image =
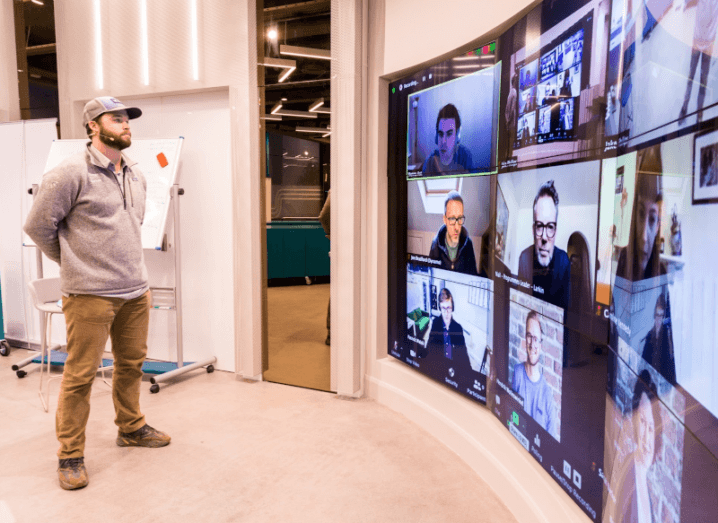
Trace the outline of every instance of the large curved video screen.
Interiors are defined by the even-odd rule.
[[[577,0],[560,3],[546,0],[496,38],[390,83],[388,125],[389,229],[388,354],[494,413],[512,435],[594,522],[637,522],[718,521],[718,268],[718,233],[713,225],[718,222],[718,0]]]

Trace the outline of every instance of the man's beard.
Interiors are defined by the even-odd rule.
[[[118,134],[113,133],[109,131],[103,127],[100,127],[100,131],[98,135],[100,142],[109,147],[119,150],[125,149],[131,145],[131,138],[128,136],[122,136]]]
[[[540,249],[536,248],[536,259],[543,271],[547,270],[552,260],[553,255],[553,251],[550,256],[548,256],[547,260],[546,258],[539,255],[539,250]]]

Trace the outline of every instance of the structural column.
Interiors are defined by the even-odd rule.
[[[232,78],[230,88],[231,127],[232,137],[232,171],[233,213],[234,261],[235,339],[236,369],[239,376],[248,379],[261,379],[262,369],[262,351],[266,344],[266,323],[264,311],[266,307],[266,268],[264,262],[266,247],[266,229],[264,209],[265,177],[262,170],[261,147],[262,141],[259,113],[259,99],[257,75],[257,0],[250,0],[242,6],[243,11],[236,41],[240,44],[237,50],[238,69],[237,78]]]
[[[15,36],[14,7],[13,2],[5,1],[0,3],[0,122],[20,120],[20,110],[18,84],[18,70],[16,53]]]
[[[364,74],[363,60],[365,39],[364,0],[331,0],[331,90],[332,110],[331,125],[332,131],[331,148],[332,194],[331,219],[332,225],[331,290],[332,345],[331,360],[331,388],[341,395],[356,396],[362,393],[361,348],[361,319],[363,307],[361,288],[361,238],[363,233],[362,212],[362,184],[365,168],[363,158],[365,127],[364,116],[365,112],[362,87]]]

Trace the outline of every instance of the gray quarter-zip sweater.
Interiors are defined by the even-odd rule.
[[[128,295],[149,287],[141,240],[141,227],[145,213],[146,180],[132,161],[123,154],[123,175],[116,177],[107,158],[88,143],[87,149],[66,159],[53,169],[44,174],[41,185],[23,229],[46,256],[60,264],[61,289],[64,294]]]

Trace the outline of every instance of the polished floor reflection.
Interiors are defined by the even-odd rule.
[[[330,348],[325,342],[327,336],[326,319],[330,288],[330,284],[314,284],[278,287],[267,288],[268,332],[268,369],[263,375],[263,380],[326,391],[330,391]]]

